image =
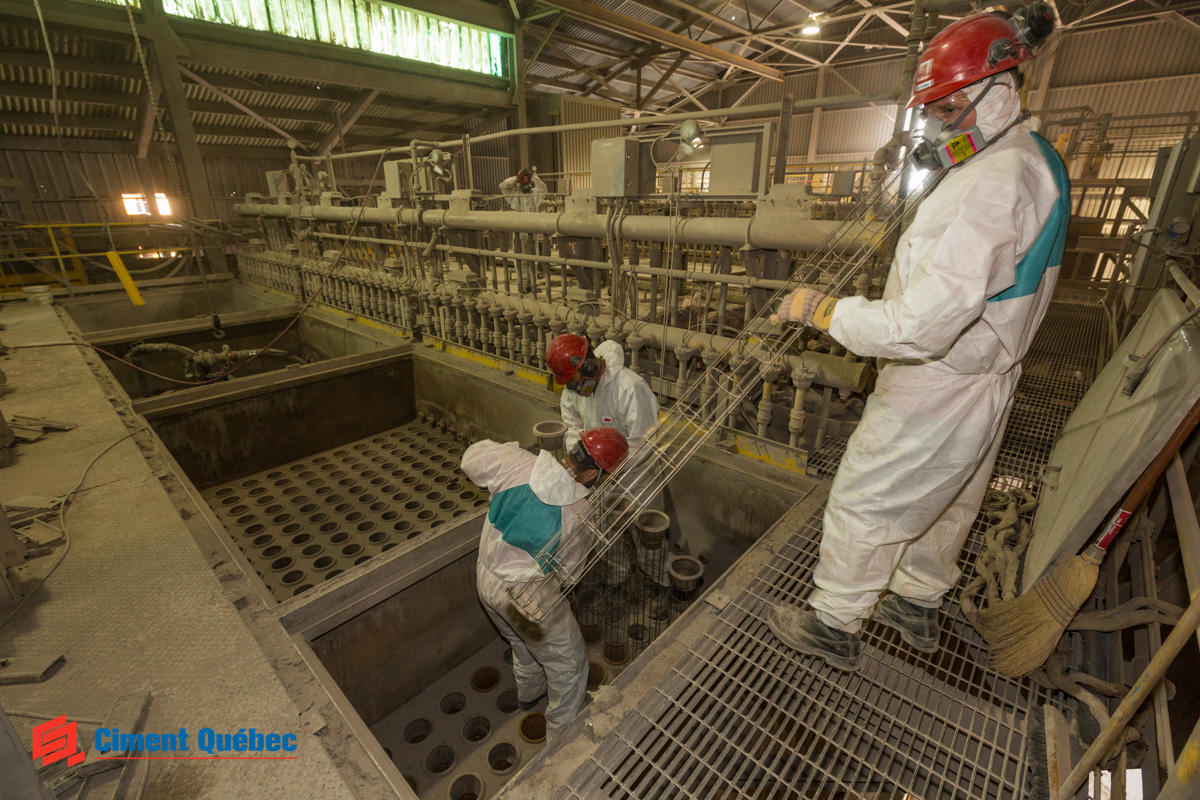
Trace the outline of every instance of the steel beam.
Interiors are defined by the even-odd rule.
[[[196,24],[178,25],[181,37],[193,51],[188,64],[253,72],[280,77],[294,78],[298,76],[325,84],[425,96],[443,102],[483,106],[511,105],[511,97],[504,88],[505,80],[396,58],[365,53],[360,54],[337,46],[288,39],[268,34],[258,34],[233,28],[221,28],[221,42],[202,40],[187,32]],[[286,46],[287,52],[273,49]],[[457,79],[449,79],[452,72]]]
[[[560,8],[575,17],[625,35],[629,35],[690,53],[703,58],[736,67],[775,80],[782,81],[784,76],[781,71],[720,49],[656,27],[583,0],[546,0],[546,4]]]
[[[371,104],[378,97],[379,89],[367,91],[353,102],[345,114],[340,115],[336,124],[316,148],[317,155],[327,155],[339,140],[352,128]]]

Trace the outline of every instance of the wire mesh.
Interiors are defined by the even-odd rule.
[[[776,368],[783,355],[802,342],[806,330],[797,324],[763,332],[749,324],[746,331],[730,342],[699,379],[693,380],[671,410],[651,429],[615,472],[593,492],[582,510],[572,519],[570,536],[556,535],[537,556],[527,573],[509,590],[519,605],[529,608],[528,599],[547,610],[563,600],[557,585],[571,586],[598,563],[611,548],[622,542],[635,518],[657,498],[670,480],[695,452],[739,408],[742,401],[766,374]],[[900,226],[906,205],[895,198],[901,175],[898,170],[885,178],[796,270],[792,279],[758,311],[767,313],[786,292],[805,283],[821,283],[824,294],[839,295]],[[928,182],[924,193],[936,186],[936,180]]]
[[[801,604],[812,590],[811,575],[818,558],[823,508],[801,514],[797,506],[779,524],[798,528],[745,587],[729,587],[733,598],[710,626],[558,791],[555,798],[851,798],[870,792],[902,792],[922,800],[1013,800],[1022,797],[1028,770],[1024,730],[1027,717],[1045,702],[1062,706],[1065,699],[1027,679],[1008,679],[989,667],[984,642],[952,603],[942,608],[940,650],[929,655],[909,649],[892,629],[869,623],[864,631],[864,665],[857,673],[840,672],[782,646],[764,625],[767,609],[779,602]],[[1019,484],[1037,494],[1039,472],[1062,422],[1037,418],[1049,400],[1063,400],[1072,408],[1106,359],[1106,314],[1100,305],[1054,302],[1024,364],[1026,372],[1018,387],[1031,402],[1014,409],[992,478],[995,486]],[[987,519],[977,519],[958,563],[969,580],[969,566],[982,550]],[[1046,369],[1071,369],[1070,381],[1043,378]],[[821,452],[829,460],[840,450],[832,441]]]

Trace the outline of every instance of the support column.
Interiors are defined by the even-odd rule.
[[[170,29],[158,0],[151,0],[143,3],[148,38],[152,39],[154,55],[158,68],[162,97],[165,102],[174,134],[180,170],[187,191],[191,213],[202,219],[215,219],[216,213],[203,161],[200,153],[184,89],[178,61],[178,55],[187,55],[186,49]],[[222,246],[205,245],[205,252],[213,272],[230,272]]]
[[[821,117],[823,113],[821,107],[817,106],[812,111],[807,159],[810,164],[814,162],[817,156]],[[826,80],[828,72],[831,67],[827,65],[823,65],[818,68],[815,98],[823,98],[826,94]]]
[[[522,78],[522,63],[524,59],[523,28],[525,24],[518,19],[514,21],[514,30],[512,52],[510,59],[510,77],[512,88],[512,101],[514,105],[514,121],[517,128],[528,128],[526,101],[526,83]],[[530,157],[528,136],[517,136],[517,151],[515,155],[519,165],[517,169],[530,166]],[[510,165],[513,159],[514,153],[510,147]]]

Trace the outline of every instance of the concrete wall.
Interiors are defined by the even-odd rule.
[[[411,421],[415,415],[411,359],[405,358],[366,368],[252,394],[235,391],[229,400],[217,395],[210,403],[183,405],[180,410],[160,409],[150,415],[154,428],[197,488],[203,489],[325,450]],[[229,384],[237,389],[245,384]]]
[[[714,448],[702,448],[669,483],[668,513],[674,518],[673,530],[682,533],[695,553],[711,549],[714,572],[719,572],[766,531],[811,484],[810,480],[742,458],[731,457]],[[523,379],[419,347],[414,352],[414,377],[419,410],[425,402],[449,415],[456,426],[468,426],[472,440],[487,438],[531,444],[534,440],[531,426],[540,421],[559,418],[558,394]]]
[[[109,292],[72,298],[62,298],[57,301],[68,313],[83,333],[190,319],[195,317],[211,315],[208,296],[212,298],[212,307],[219,314],[267,309],[283,301],[227,283],[210,286],[207,295],[203,287],[193,286],[170,288],[157,288],[143,292],[144,306],[133,306],[125,294]]]
[[[368,726],[382,719],[499,636],[478,601],[475,586],[475,553],[454,562],[314,640],[310,645]]]

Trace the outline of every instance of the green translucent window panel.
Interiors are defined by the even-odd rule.
[[[163,0],[164,11],[176,16],[256,30],[404,58],[501,77],[507,74],[506,43],[502,34],[421,13],[375,0]],[[97,0],[123,6],[125,0]]]

